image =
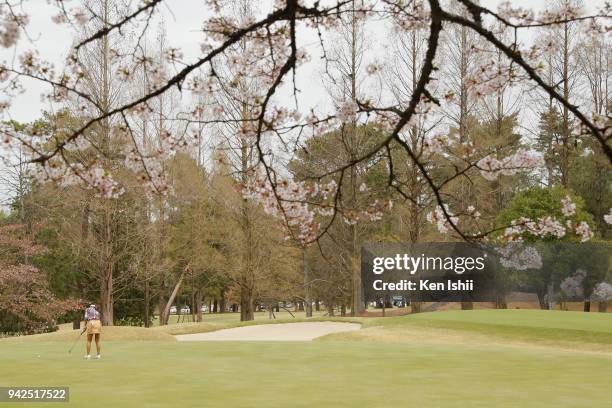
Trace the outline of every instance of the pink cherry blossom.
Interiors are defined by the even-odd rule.
[[[577,235],[581,237],[581,242],[585,242],[590,240],[594,235],[587,222],[583,221],[581,221],[577,227],[576,226],[575,232]]]
[[[570,196],[569,195],[562,199],[561,200],[561,209],[563,214],[567,217],[569,217],[575,214],[576,210],[576,205],[572,200]]]
[[[437,206],[434,211],[428,213],[426,216],[427,221],[432,224],[435,224],[439,232],[444,234],[449,232],[449,231],[452,226],[448,219],[445,217],[443,209],[439,206]],[[453,224],[457,225],[459,219],[450,212],[447,205],[444,205],[444,208],[449,215],[450,220]]]
[[[537,250],[537,249],[531,246],[525,246],[521,243],[517,242],[511,242],[499,248],[498,251],[500,255],[500,262],[504,267],[518,270],[537,269],[541,268],[543,264],[541,256]]]
[[[599,282],[595,287],[593,291],[593,299],[600,301],[612,301],[612,284],[605,282]]]
[[[582,297],[584,294],[584,289],[582,284],[586,276],[586,272],[582,269],[578,269],[570,276],[566,278],[561,282],[560,287],[561,291],[568,297]]]
[[[359,108],[357,104],[353,101],[345,101],[338,106],[337,114],[336,115],[339,120],[344,123],[350,122],[355,120],[357,112]]]

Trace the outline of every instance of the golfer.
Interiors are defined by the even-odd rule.
[[[91,353],[91,346],[92,340],[95,334],[96,351],[97,351],[96,359],[101,359],[101,344],[100,340],[101,332],[101,328],[100,313],[96,309],[96,304],[92,304],[86,309],[84,318],[86,322],[87,341],[86,348],[87,353],[84,358],[88,360],[91,358],[90,351]]]

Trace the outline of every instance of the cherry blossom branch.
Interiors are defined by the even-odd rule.
[[[608,143],[608,139],[595,124],[591,121],[574,105],[569,102],[552,87],[548,84],[537,74],[536,70],[527,63],[519,51],[510,48],[497,38],[493,32],[487,29],[477,22],[472,21],[464,17],[444,11],[440,9],[440,15],[442,19],[451,22],[470,28],[479,34],[501,51],[512,61],[517,63],[528,75],[533,80],[553,98],[558,101],[577,117],[591,132],[600,144],[602,149],[612,164],[612,148]],[[464,0],[464,2],[471,3],[469,0]],[[431,0],[430,4],[436,1]]]

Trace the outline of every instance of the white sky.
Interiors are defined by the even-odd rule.
[[[29,34],[32,41],[21,40],[18,46],[19,52],[28,49],[37,49],[42,59],[54,62],[55,66],[60,67],[71,44],[71,31],[67,26],[54,24],[51,20],[51,16],[57,14],[57,9],[46,0],[30,0],[25,2],[25,11],[30,15]],[[169,45],[180,48],[184,53],[186,61],[191,61],[200,55],[200,41],[202,37],[199,31],[207,14],[204,2],[196,0],[169,0],[162,5]],[[312,62],[299,69],[298,87],[302,92],[302,99],[311,106],[300,106],[301,111],[305,111],[312,106],[327,103],[328,95],[318,74],[317,57],[313,55]],[[41,102],[40,93],[46,90],[34,81],[25,82],[28,91],[14,99],[10,111],[11,118],[21,122],[28,122],[39,118],[42,110],[48,109],[48,104]],[[542,9],[551,0],[514,0],[512,5]],[[385,28],[382,23],[372,23],[369,34],[374,37],[384,35]],[[0,61],[11,62],[15,57],[15,51],[2,48],[0,52]],[[604,4],[606,0],[589,0],[584,3],[591,12]],[[482,5],[496,10],[501,0],[481,0]],[[317,39],[312,33],[301,38],[306,43],[316,43]],[[379,51],[385,47],[378,47]]]

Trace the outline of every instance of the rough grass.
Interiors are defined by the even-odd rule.
[[[102,328],[102,338],[103,342],[112,341],[176,341],[173,335],[159,331],[152,330],[141,327],[116,326]],[[63,329],[55,332],[25,336],[11,337],[0,339],[0,347],[4,346],[4,342],[24,342],[57,341],[75,341],[82,330]],[[80,337],[84,342],[85,334],[84,334]]]
[[[357,332],[332,334],[320,340],[359,340],[401,342],[455,343],[504,344],[509,345],[553,347],[583,351],[592,351],[612,353],[612,314],[556,311],[528,310],[475,310],[471,311],[453,311],[428,313],[383,319],[363,319],[363,329]]]

